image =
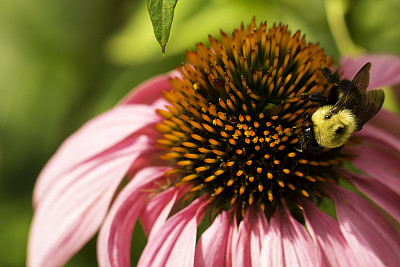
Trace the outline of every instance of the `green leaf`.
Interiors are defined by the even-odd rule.
[[[169,38],[170,31],[174,13],[175,5],[176,7],[177,0],[147,0],[147,4],[148,10],[152,23],[155,36],[161,47],[163,54],[165,51],[165,47]]]

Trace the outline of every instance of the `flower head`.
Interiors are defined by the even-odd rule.
[[[299,31],[292,35],[287,26],[275,25],[268,29],[266,23],[257,26],[254,19],[249,26],[234,31],[231,36],[221,31],[221,41],[209,36],[210,47],[198,43],[195,51],[186,52],[187,63],[174,72],[149,81],[129,95],[116,107],[88,123],[66,141],[44,169],[35,188],[36,211],[31,230],[28,264],[32,266],[61,266],[100,228],[98,243],[98,261],[101,266],[130,266],[131,236],[136,220],[140,220],[149,240],[139,262],[140,266],[394,266],[399,260],[400,238],[392,226],[370,202],[360,195],[341,186],[344,181],[360,191],[392,216],[396,225],[400,220],[400,209],[395,205],[400,199],[397,182],[400,145],[398,132],[381,127],[374,119],[341,148],[312,148],[307,144],[305,129],[312,123],[310,116],[324,104],[310,96],[326,99],[338,88],[323,73],[333,68],[333,62],[318,45],[307,43]],[[326,201],[333,201],[336,207],[335,219],[317,208]],[[377,116],[384,120],[400,121],[397,117],[383,111]],[[208,226],[196,242],[197,227],[201,221]],[[355,173],[342,167],[351,161],[363,174]],[[391,171],[385,170],[385,166],[393,166]]]
[[[300,196],[310,197],[316,201],[323,195],[321,191],[324,184],[336,181],[338,176],[333,166],[341,164],[345,156],[328,149],[319,153],[302,152],[301,128],[305,123],[305,114],[313,114],[320,104],[302,99],[303,95],[320,94],[329,95],[332,85],[327,82],[322,73],[323,68],[332,66],[332,62],[317,45],[307,43],[299,31],[292,35],[286,26],[274,26],[268,30],[265,22],[257,28],[254,21],[249,27],[236,30],[231,37],[221,31],[222,42],[210,37],[210,49],[202,44],[197,44],[197,51],[187,53],[188,64],[184,64],[180,70],[183,78],[175,78],[170,82],[174,90],[164,92],[164,96],[173,105],[157,112],[165,119],[155,127],[164,135],[157,142],[170,151],[162,157],[168,161],[175,161],[177,166],[168,173],[179,173],[178,184],[190,184],[191,188],[188,197],[196,198],[204,194],[209,193],[208,199],[217,210],[240,209],[243,217],[247,208],[253,205],[260,207],[270,218],[274,213],[276,208],[284,203],[290,209],[298,209]]]

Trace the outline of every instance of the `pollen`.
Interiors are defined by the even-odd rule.
[[[322,189],[327,183],[336,182],[335,166],[340,165],[346,158],[335,150],[313,152],[303,149],[302,126],[309,122],[306,114],[313,114],[320,104],[303,99],[301,95],[315,93],[328,95],[332,87],[324,77],[322,73],[323,68],[331,68],[334,64],[316,44],[307,43],[299,31],[292,34],[286,25],[275,25],[269,28],[265,22],[257,25],[254,18],[247,28],[243,24],[230,35],[222,31],[220,38],[209,37],[209,47],[202,43],[196,44],[196,51],[187,51],[186,56],[187,62],[177,69],[181,75],[170,80],[173,90],[164,92],[164,97],[171,104],[164,109],[156,112],[161,118],[155,129],[160,132],[160,138],[157,142],[160,147],[166,150],[162,159],[169,163],[175,171],[165,173],[176,186],[188,186],[188,200],[205,194],[209,196],[209,201],[218,211],[232,209],[237,209],[237,214],[243,214],[249,206],[258,205],[269,217],[279,205],[287,205],[291,210],[301,206],[299,200],[306,197],[316,201],[325,196]]]

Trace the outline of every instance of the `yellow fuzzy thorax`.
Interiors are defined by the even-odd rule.
[[[314,124],[314,132],[315,138],[317,142],[321,147],[330,148],[334,148],[339,147],[345,144],[352,134],[356,129],[357,125],[356,120],[351,110],[347,109],[340,110],[338,113],[334,114],[327,120],[324,116],[328,115],[332,107],[331,105],[327,105],[318,109],[312,116],[312,120]]]

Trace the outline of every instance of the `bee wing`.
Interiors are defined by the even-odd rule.
[[[339,112],[340,110],[347,109],[351,109],[359,103],[361,99],[360,100],[360,95],[357,90],[357,89],[354,85],[350,84],[345,90],[340,98],[331,109],[330,112],[335,113]]]
[[[339,90],[343,90],[343,95],[332,108],[331,112],[335,113],[343,109],[348,108],[353,109],[350,107],[358,106],[359,102],[368,103],[368,99],[360,99],[367,95],[366,90],[369,84],[369,71],[372,63],[368,62],[360,69],[351,82],[347,80],[342,80],[339,84]]]
[[[362,95],[362,102],[358,110],[356,115],[357,121],[357,127],[356,131],[357,131],[361,130],[362,126],[376,114],[381,108],[383,104],[385,98],[384,91],[381,89],[376,89],[378,90],[373,90],[369,91],[364,95]]]
[[[353,79],[352,82],[358,89],[358,91],[362,94],[366,94],[366,90],[369,84],[370,78],[369,71],[371,67],[371,63],[369,62],[368,62],[360,69]]]

